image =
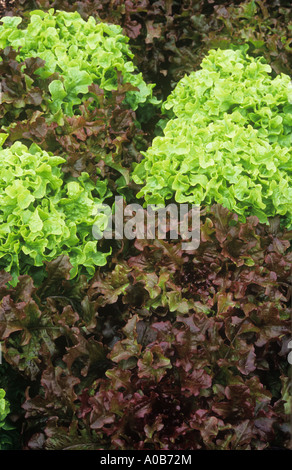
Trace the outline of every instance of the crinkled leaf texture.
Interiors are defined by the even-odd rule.
[[[164,103],[163,107],[166,112],[172,111],[174,116],[187,118],[200,127],[205,127],[210,123],[224,118],[226,112],[231,120],[245,127],[251,126],[258,130],[260,136],[272,143],[277,142],[282,146],[291,147],[292,105],[291,78],[283,73],[275,76],[271,75],[272,69],[263,57],[254,58],[242,49],[238,50],[228,49],[224,50],[218,49],[209,51],[202,61],[200,69],[187,75],[180,81]]]
[[[5,272],[0,273],[0,336],[4,359],[20,378],[25,378],[29,386],[23,399],[24,416],[20,416],[23,447],[27,449],[224,449],[228,450],[257,449],[288,445],[290,404],[287,343],[290,338],[291,266],[290,234],[280,229],[278,216],[270,221],[270,227],[260,225],[257,217],[248,217],[243,225],[234,214],[216,204],[201,216],[201,244],[195,253],[184,252],[180,243],[137,241],[134,251],[123,250],[114,270],[99,270],[89,285],[83,277],[70,281],[70,258],[63,255],[46,262],[47,277],[37,289],[28,275],[20,276],[16,287],[7,286],[10,276]],[[286,94],[287,77],[268,80],[268,67],[263,62],[235,69],[229,51],[215,64],[220,80],[210,86],[208,70],[194,86],[186,78],[182,90],[182,107],[177,101],[169,112],[172,119],[174,107],[187,114],[178,117],[196,132],[209,125],[211,142],[202,137],[204,151],[201,171],[189,176],[190,168],[179,171],[173,188],[160,189],[173,161],[178,169],[184,159],[189,166],[188,142],[168,142],[163,152],[166,167],[158,166],[154,177],[163,177],[156,186],[165,199],[181,191],[179,198],[187,196],[200,198],[209,172],[217,201],[233,203],[229,189],[243,175],[234,197],[240,215],[249,213],[251,204],[260,216],[280,210],[287,193],[285,183],[275,179],[273,204],[262,210],[260,200],[267,202],[268,192],[254,185],[254,178],[261,178],[260,185],[270,180],[273,169],[277,178],[289,173],[291,126]],[[115,70],[107,68],[107,61],[116,53],[112,49],[99,57],[108,76],[99,77],[106,89],[101,91],[99,80],[88,87],[88,68],[69,70],[66,81],[62,69],[44,79],[41,72],[52,70],[58,53],[61,62],[65,50],[51,45],[56,39],[55,29],[70,33],[66,38],[72,42],[70,16],[62,15],[67,25],[54,25],[50,30],[36,18],[31,20],[30,31],[40,33],[44,56],[18,60],[11,50],[5,49],[1,65],[2,98],[1,117],[5,126],[11,124],[8,146],[19,139],[37,142],[44,150],[51,150],[67,159],[62,168],[76,178],[85,170],[96,181],[96,161],[104,174],[104,162],[107,158],[113,169],[131,157],[133,112],[119,105],[125,92],[130,106],[140,93],[120,81]],[[252,43],[254,53],[263,52],[275,71],[289,66],[289,21],[283,20],[285,9],[276,2],[242,2],[238,5],[218,5],[207,2],[171,2],[167,0],[127,2],[100,0],[77,2],[42,0],[27,3],[22,0],[13,8],[16,13],[34,4],[41,10],[48,10],[52,4],[61,10],[79,11],[84,19],[93,14],[123,26],[139,53],[135,60],[148,77],[163,77],[157,88],[164,93],[184,73],[195,69],[202,53],[212,42],[225,48],[233,40]],[[7,20],[6,31],[10,30],[9,41],[19,41],[18,20]],[[227,144],[215,167],[208,157],[217,158],[214,147],[224,139]],[[241,138],[235,125],[241,127],[247,164],[236,148]],[[39,209],[30,222],[34,230],[39,230],[43,221]],[[76,48],[66,48],[67,61],[76,60]],[[196,111],[196,121],[192,113],[197,104],[205,106],[203,116]],[[79,192],[74,184],[67,189],[72,198]],[[258,137],[256,151],[246,143]],[[48,123],[44,117],[54,113],[56,122]],[[246,177],[254,192],[251,198],[246,188]],[[141,166],[137,174],[142,182],[146,172]],[[107,90],[118,77],[118,90]],[[30,200],[28,193],[20,202],[24,207]],[[177,150],[169,160],[167,147]],[[220,120],[215,139],[213,122]],[[116,155],[127,140],[130,146]],[[221,79],[231,79],[226,90]],[[74,218],[79,212],[69,203]],[[262,164],[254,163],[258,151]],[[249,124],[259,133],[247,132]],[[234,92],[239,83],[244,93]],[[228,115],[226,136],[224,111]],[[222,178],[221,166],[228,163]],[[72,109],[74,117],[63,115]],[[239,162],[246,169],[238,173]],[[88,46],[95,45],[89,34]],[[177,130],[184,137],[184,129],[178,126]]]
[[[63,115],[63,123],[49,122],[52,114],[49,108],[50,94],[49,90],[53,82],[59,80],[56,74],[45,79],[40,78],[36,73],[39,68],[45,64],[40,58],[28,58],[21,62],[16,61],[17,52],[10,47],[0,51],[1,94],[0,118],[0,125],[4,131],[10,133],[4,145],[9,148],[15,141],[20,141],[26,145],[36,143],[44,150],[52,152],[66,160],[62,166],[63,171],[77,177],[86,171],[95,182],[100,176],[108,181],[110,187],[114,189],[116,180],[120,178],[120,185],[128,183],[132,161],[138,161],[142,158],[138,149],[145,148],[146,135],[141,129],[136,116],[136,112],[125,102],[126,93],[137,88],[128,83],[123,83],[123,77],[119,72],[117,90],[111,90],[110,95],[94,83],[87,88],[89,97],[74,109],[74,116]]]
[[[0,230],[0,266],[11,274],[13,283],[17,282],[18,274],[31,274],[37,280],[38,276],[44,271],[44,262],[51,261],[61,255],[68,255],[72,264],[71,277],[75,277],[84,269],[87,274],[93,276],[96,266],[101,266],[106,264],[109,253],[105,253],[98,249],[97,243],[92,234],[93,224],[102,232],[107,225],[107,216],[98,212],[97,207],[108,193],[106,182],[99,181],[97,185],[91,181],[87,173],[83,173],[79,178],[64,181],[64,174],[59,166],[64,162],[63,158],[51,155],[33,143],[29,149],[19,142],[15,142],[10,148],[0,150],[0,199],[1,203],[0,214],[1,225]]]
[[[201,246],[192,253],[183,250],[181,244],[162,240],[135,242],[137,253],[126,260],[122,254],[113,271],[100,270],[89,283],[80,282],[73,288],[68,276],[69,269],[68,260],[64,259],[48,264],[48,280],[37,290],[28,276],[22,276],[16,288],[6,287],[7,273],[1,276],[0,335],[3,339],[3,354],[6,361],[33,383],[33,390],[28,390],[23,403],[25,426],[23,438],[29,449],[102,449],[189,450],[193,449],[234,450],[266,449],[273,445],[287,446],[289,439],[288,389],[289,369],[286,344],[290,336],[291,315],[289,278],[291,274],[290,232],[281,230],[278,217],[270,226],[259,223],[256,217],[250,217],[245,224],[238,222],[237,216],[221,206],[215,205],[201,215]]]
[[[87,21],[83,20],[78,12],[55,11],[51,8],[47,13],[40,10],[30,11],[30,21],[26,28],[19,29],[18,25],[22,22],[22,18],[6,16],[1,19],[3,23],[0,27],[0,48],[11,46],[16,50],[20,49],[17,57],[20,61],[33,57],[38,57],[46,62],[37,71],[38,75],[44,79],[58,73],[60,78],[52,81],[49,87],[51,98],[49,105],[54,121],[60,122],[63,113],[72,116],[76,106],[89,96],[88,88],[92,83],[97,84],[103,89],[109,92],[117,88],[119,71],[123,76],[124,83],[129,83],[138,90],[128,92],[126,99],[131,108],[135,110],[139,104],[147,102],[157,103],[156,99],[152,98],[152,91],[153,85],[147,85],[142,78],[142,74],[137,72],[132,61],[133,56],[127,43],[129,39],[123,34],[121,26],[95,21],[94,17],[89,17]]]
[[[281,215],[283,222],[289,228],[292,223],[292,197],[291,176],[292,146],[291,148],[292,112],[290,78],[284,74],[272,79],[269,74],[271,67],[262,60],[250,57],[242,51],[226,50],[212,50],[203,61],[201,70],[194,72],[182,79],[164,104],[164,109],[172,111],[173,118],[168,121],[164,129],[164,135],[155,138],[151,146],[144,154],[144,160],[134,168],[133,179],[135,183],[143,185],[137,197],[144,197],[147,204],[164,204],[173,197],[177,203],[210,204],[216,202],[240,215],[243,222],[246,216],[256,215],[262,223],[267,223],[270,216]]]

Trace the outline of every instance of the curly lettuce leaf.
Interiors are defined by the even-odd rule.
[[[128,38],[124,35],[121,26],[101,22],[97,23],[92,16],[86,21],[76,12],[55,11],[51,9],[47,12],[37,10],[30,12],[30,21],[25,29],[17,29],[21,22],[21,18],[15,17],[2,17],[0,28],[0,49],[10,46],[18,51],[17,60],[22,61],[28,58],[37,57],[46,62],[36,72],[43,80],[57,73],[59,78],[53,78],[49,88],[52,100],[48,104],[56,122],[60,122],[60,110],[71,117],[79,105],[89,97],[88,87],[92,84],[96,84],[106,91],[117,90],[121,75],[123,83],[129,83],[137,89],[128,91],[126,98],[127,104],[135,111],[140,104],[148,102],[153,104],[159,102],[151,96],[154,85],[146,84],[143,79],[142,74],[138,72],[132,60],[133,56],[128,44]]]
[[[51,155],[33,143],[29,149],[19,142],[15,142],[10,148],[0,150],[0,199],[1,203],[0,214],[0,267],[11,273],[13,282],[17,282],[17,277],[21,274],[29,274],[33,276],[37,267],[43,268],[45,262],[49,262],[61,255],[68,255],[72,264],[71,277],[75,277],[84,269],[88,276],[94,275],[96,266],[102,266],[106,264],[109,253],[104,253],[98,249],[97,243],[92,234],[92,228],[95,224],[101,232],[107,227],[107,218],[105,214],[97,214],[96,205],[101,203],[110,194],[106,187],[106,182],[94,184],[85,172],[78,178],[64,181],[60,165],[64,162],[63,158]]]
[[[290,147],[292,143],[292,116],[291,93],[291,78],[284,73],[273,77],[271,68],[262,57],[256,58],[250,56],[242,50],[218,49],[209,51],[208,55],[202,61],[200,70],[193,72],[181,79],[163,105],[163,110],[175,116],[193,120],[201,128],[218,119],[223,119],[224,113],[228,113],[234,122],[246,127],[250,125],[259,130],[260,136],[272,142],[277,142],[282,146]]]
[[[269,74],[271,70],[269,65],[262,60],[249,57],[241,50],[211,50],[203,61],[201,70],[184,77],[163,105],[164,110],[172,117],[164,127],[163,136],[159,136],[154,139],[150,148],[143,154],[145,159],[135,166],[132,176],[135,183],[142,185],[137,197],[144,197],[146,204],[165,204],[167,200],[174,200],[179,203],[202,204],[208,205],[217,203],[238,214],[243,222],[247,216],[254,215],[263,223],[267,223],[270,216],[281,215],[284,224],[289,228],[292,223],[292,189],[291,184],[292,162],[292,107],[290,103],[290,78],[283,74],[273,79]]]

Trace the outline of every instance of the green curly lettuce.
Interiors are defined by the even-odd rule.
[[[37,279],[43,270],[44,262],[51,261],[61,255],[68,255],[72,268],[70,273],[72,279],[83,271],[89,276],[93,276],[96,266],[102,266],[106,264],[109,253],[104,253],[98,249],[97,242],[92,233],[93,224],[102,232],[107,227],[108,217],[96,209],[110,193],[104,180],[94,184],[87,173],[83,173],[79,178],[72,178],[65,182],[60,165],[64,162],[63,158],[49,154],[35,144],[31,145],[29,149],[19,142],[15,142],[10,148],[0,150],[0,269],[4,269],[12,275],[12,283],[16,284],[19,274],[28,274]]]
[[[283,74],[273,77],[271,73],[272,69],[262,57],[255,58],[250,56],[243,50],[234,50],[230,49],[224,50],[217,49],[209,51],[208,55],[203,59],[200,70],[191,73],[180,80],[176,87],[163,104],[163,110],[171,116],[189,119],[199,127],[206,127],[209,123],[223,118],[226,112],[234,122],[246,127],[250,125],[259,131],[259,136],[273,142],[277,142],[282,146],[292,147],[292,85],[291,78],[287,75]]]
[[[71,117],[82,101],[89,98],[88,87],[93,83],[98,85],[105,91],[117,90],[119,74],[121,74],[123,83],[128,83],[138,89],[127,91],[126,101],[131,108],[136,110],[139,104],[147,102],[152,103],[158,103],[152,96],[152,89],[154,85],[149,85],[144,82],[142,74],[137,72],[132,60],[133,56],[128,44],[128,38],[124,35],[120,26],[101,22],[97,23],[93,17],[89,17],[88,21],[83,20],[77,11],[73,13],[51,9],[47,12],[36,10],[31,12],[30,22],[24,30],[18,27],[23,20],[18,17],[2,17],[0,28],[0,49],[9,46],[19,51],[17,60],[22,61],[31,57],[39,57],[45,61],[45,65],[35,72],[42,78],[47,78],[57,73],[58,77],[53,79],[49,86],[51,96],[49,106],[55,121],[59,122],[63,113]]]
[[[292,223],[292,192],[291,181],[292,167],[291,126],[290,81],[285,75],[273,79],[268,76],[269,66],[259,59],[247,58],[242,51],[210,51],[208,57],[203,61],[202,69],[181,80],[163,106],[175,116],[168,121],[163,131],[164,135],[156,137],[147,151],[143,153],[144,159],[134,167],[132,177],[135,183],[142,185],[137,197],[144,197],[147,204],[164,204],[168,200],[174,199],[177,203],[203,204],[208,205],[216,202],[238,214],[241,221],[251,215],[257,216],[261,222],[268,223],[268,218],[278,214],[282,216],[283,223],[290,227]]]

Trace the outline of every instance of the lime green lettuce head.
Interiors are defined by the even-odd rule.
[[[250,56],[243,50],[235,50],[231,49],[223,50],[209,50],[208,55],[202,60],[201,69],[186,76],[180,81],[163,105],[163,109],[171,117],[182,117],[193,122],[199,127],[205,127],[210,123],[224,118],[224,114],[228,114],[232,121],[245,127],[249,125],[258,130],[259,137],[267,139],[270,143],[277,142],[282,146],[292,147],[292,86],[291,78],[287,75],[283,74],[273,77],[271,66],[266,63],[264,58],[255,58]]]
[[[245,216],[256,215],[262,223],[267,223],[270,216],[281,215],[283,223],[290,228],[292,221],[292,189],[291,185],[292,165],[292,107],[290,78],[284,74],[273,79],[270,73],[270,67],[261,60],[247,56],[243,51],[227,50],[212,50],[203,61],[201,70],[192,73],[182,79],[162,107],[171,116],[164,129],[164,135],[155,138],[150,148],[145,152],[143,161],[135,166],[132,179],[142,187],[137,197],[144,197],[147,204],[165,204],[166,200],[200,205],[218,203],[239,215],[240,220],[245,220]]]
[[[34,144],[29,148],[16,141],[10,148],[0,150],[0,269],[4,269],[12,275],[12,282],[16,285],[19,274],[28,274],[37,280],[41,275],[45,261],[51,261],[61,255],[68,255],[72,266],[71,273],[72,279],[82,271],[90,277],[94,274],[96,267],[105,265],[109,254],[98,250],[97,241],[93,238],[92,230],[93,224],[102,232],[107,226],[108,216],[97,211],[97,206],[110,194],[105,181],[98,181],[95,185],[85,172],[78,178],[63,182],[63,173],[60,167],[64,159],[47,153]]]
[[[63,112],[71,117],[80,103],[89,97],[88,86],[94,83],[107,92],[117,89],[119,76],[121,75],[123,83],[130,83],[136,90],[127,91],[126,101],[131,108],[135,110],[139,104],[157,102],[152,96],[152,89],[154,85],[147,85],[142,78],[142,74],[137,72],[132,60],[133,56],[128,45],[128,38],[123,34],[121,26],[102,23],[97,23],[93,17],[89,17],[88,21],[83,20],[78,12],[70,13],[51,9],[47,12],[39,11],[32,11],[30,21],[26,28],[18,29],[22,19],[18,17],[2,17],[0,28],[0,49],[9,46],[20,51],[16,59],[22,61],[30,57],[39,57],[45,61],[45,65],[35,72],[43,79],[59,73],[59,78],[53,79],[49,87],[51,95],[49,106],[55,120],[59,121]]]

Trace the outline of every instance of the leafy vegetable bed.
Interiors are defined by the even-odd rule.
[[[107,1],[79,2],[36,0],[1,4],[0,45],[1,96],[0,107],[0,449],[39,450],[81,449],[130,450],[238,450],[291,449],[291,384],[290,380],[289,343],[291,339],[292,211],[292,168],[291,7],[288,2],[238,1],[233,4],[203,0],[177,2],[141,0],[134,2]],[[112,212],[118,214],[120,197],[125,206],[147,216],[147,204],[168,205],[191,204],[200,206],[200,241],[194,249],[187,249],[180,234],[173,238],[170,225],[166,224],[165,237],[107,236]],[[129,223],[129,211],[123,223]]]

